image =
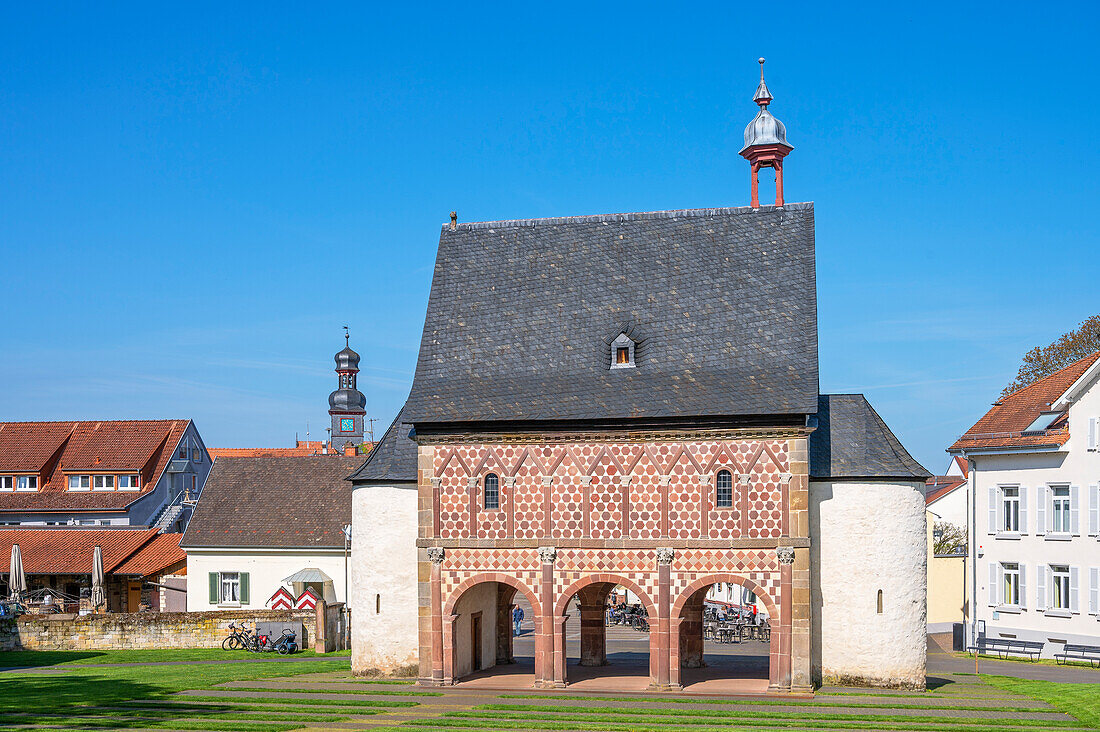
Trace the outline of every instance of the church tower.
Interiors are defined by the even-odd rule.
[[[330,448],[336,452],[343,452],[346,444],[361,445],[364,438],[364,420],[366,400],[365,396],[357,390],[356,381],[360,355],[350,348],[350,335],[345,331],[346,347],[335,355],[335,370],[338,375],[338,388],[329,395],[329,413],[331,417],[331,429]]]
[[[744,147],[739,153],[751,163],[751,207],[755,209],[760,207],[759,198],[759,172],[761,168],[772,167],[775,172],[776,196],[775,206],[780,207],[784,206],[783,189],[783,160],[794,148],[787,142],[785,125],[769,112],[768,107],[773,98],[765,82],[763,68],[766,59],[759,58],[761,78],[753,100],[761,108],[755,117],[746,128],[744,134]]]

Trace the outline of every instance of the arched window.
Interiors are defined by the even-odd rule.
[[[719,507],[732,507],[733,503],[733,483],[731,471],[726,470],[722,470],[718,472],[716,479],[717,492],[716,497],[716,505]]]
[[[877,613],[882,615],[883,611],[883,591],[879,588],[877,595]]]
[[[485,476],[484,483],[484,509],[499,509],[499,482],[498,477],[495,473],[490,473]]]

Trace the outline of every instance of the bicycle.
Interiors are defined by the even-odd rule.
[[[256,643],[253,634],[253,629],[249,628],[243,624],[239,627],[234,623],[230,623],[229,626],[230,635],[224,639],[222,645],[223,649],[228,650],[250,649]]]

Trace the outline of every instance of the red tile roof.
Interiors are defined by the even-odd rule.
[[[326,454],[331,455],[342,455],[342,452],[324,452],[325,443],[321,441],[299,441],[295,447],[275,448],[211,448],[207,450],[212,457],[219,458],[270,457],[288,457],[305,456]],[[365,442],[359,454],[366,456],[373,447],[373,443]]]
[[[189,425],[189,420],[124,420],[120,421],[56,422],[0,422],[0,471],[40,473],[40,484],[37,492],[0,492],[0,511],[28,511],[117,510],[122,509],[153,489],[173,455],[173,451]],[[68,492],[66,473],[139,472],[141,476],[141,491]]]
[[[143,577],[156,575],[173,566],[186,561],[186,553],[179,547],[183,534],[159,534],[119,565],[112,573],[118,574],[139,575]]]
[[[967,477],[969,468],[968,461],[961,456],[957,455],[953,458],[955,463],[961,471],[963,477]]]
[[[101,546],[105,573],[111,573],[123,562],[158,535],[158,529],[83,529],[79,528],[59,529],[20,528],[16,529],[0,528],[0,564],[7,573],[12,544],[19,544],[25,573],[31,574],[91,574],[94,546]]]
[[[954,476],[934,476],[926,481],[926,505],[930,504],[959,487],[966,484],[967,480]]]
[[[1050,429],[1035,434],[1023,432],[1034,420],[1072,386],[1100,357],[1099,351],[1001,399],[973,426],[950,447],[949,451],[1019,447],[1059,447],[1070,438],[1066,417],[1062,416],[1050,425]]]

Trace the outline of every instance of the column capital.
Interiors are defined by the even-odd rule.
[[[672,562],[675,555],[675,550],[671,547],[660,547],[656,549],[657,561],[658,565],[670,565]]]
[[[556,548],[551,546],[552,547],[538,547],[538,554],[542,564],[554,564],[556,561],[557,552]]]
[[[776,554],[779,564],[784,565],[790,565],[794,563],[795,559],[795,551],[793,547],[777,547]]]
[[[439,565],[444,561],[445,555],[445,549],[442,547],[429,547],[427,550],[428,559],[434,564]]]

